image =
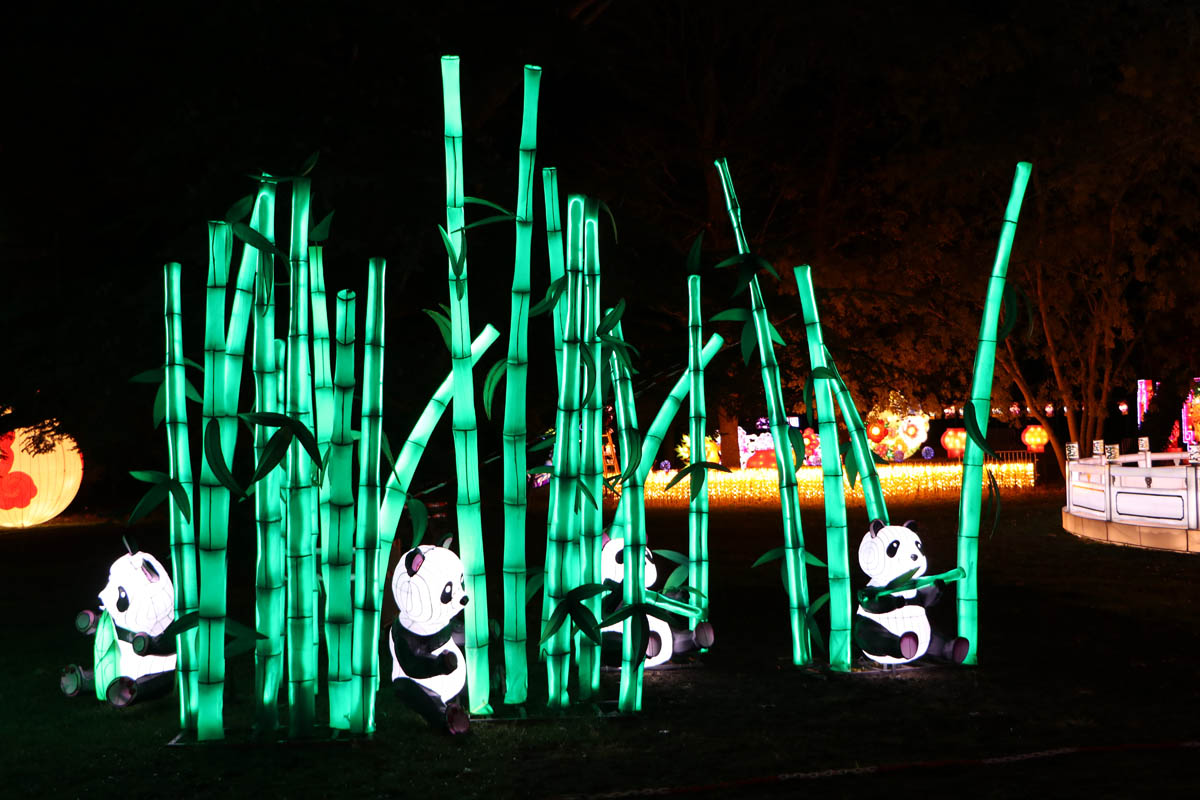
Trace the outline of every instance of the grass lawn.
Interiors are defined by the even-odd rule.
[[[5,598],[0,690],[1,768],[8,797],[390,796],[483,797],[588,795],[654,789],[691,796],[910,796],[931,791],[976,796],[1131,796],[1192,787],[1197,748],[1178,744],[1199,741],[1197,655],[1200,651],[1200,561],[1193,556],[1104,545],[1072,537],[1060,528],[1061,491],[1042,490],[1006,496],[1000,530],[980,543],[980,666],[971,668],[928,667],[882,672],[859,664],[850,675],[795,668],[790,663],[786,602],[776,563],[750,570],[755,557],[782,542],[778,511],[717,511],[711,516],[712,605],[717,644],[694,665],[647,673],[644,713],[627,719],[580,708],[557,718],[544,714],[544,671],[532,667],[531,720],[475,720],[468,736],[436,736],[385,687],[379,697],[378,732],[373,739],[276,744],[250,740],[252,665],[249,656],[230,662],[226,743],[167,747],[178,728],[174,698],[116,710],[89,698],[66,699],[57,691],[58,668],[68,662],[90,663],[90,644],[71,627],[75,611],[95,605],[109,564],[120,552],[121,524],[61,524],[29,531],[0,533],[0,586]],[[918,520],[933,573],[954,567],[956,504],[892,505],[893,521]],[[252,624],[253,536],[231,534],[230,615]],[[650,545],[686,550],[686,513],[660,511],[649,514]],[[152,521],[134,529],[142,547],[167,561],[166,533]],[[823,514],[815,507],[804,509],[806,543],[824,557]],[[500,524],[487,518],[489,564],[499,566]],[[867,523],[864,510],[851,508],[852,554]],[[982,760],[1061,749],[1082,751],[996,763]],[[952,596],[932,613],[945,629],[953,624]],[[498,568],[491,584],[493,614],[501,613]],[[826,590],[822,573],[809,570],[814,597]],[[604,674],[606,697],[615,697],[616,673]]]

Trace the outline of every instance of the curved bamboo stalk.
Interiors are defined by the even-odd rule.
[[[289,697],[289,734],[293,739],[311,735],[315,724],[315,699],[317,688],[316,650],[314,641],[316,574],[313,547],[314,493],[311,458],[296,436],[292,439],[288,453],[286,516],[287,568],[287,666]],[[300,421],[310,418],[312,398],[309,331],[309,270],[307,261],[310,179],[299,177],[293,183],[290,251],[290,307],[287,358],[286,414]]]
[[[351,592],[351,577],[355,528],[354,495],[352,489],[352,460],[353,442],[351,431],[355,382],[354,355],[356,299],[353,291],[343,290],[337,294],[336,319],[336,362],[333,383],[333,417],[325,485],[328,492],[329,520],[322,553],[327,575],[326,586],[325,636],[328,655],[330,726],[337,729],[350,729],[353,685],[352,676],[353,606]]]
[[[785,543],[785,564],[792,635],[793,663],[798,666],[811,662],[811,643],[805,623],[808,606],[808,593],[804,554],[804,542],[794,464],[778,367],[770,334],[770,327],[757,276],[752,276],[749,285],[752,317],[760,356],[761,371],[780,481],[780,491]],[[726,161],[722,158],[715,162],[722,181],[727,208],[736,237],[739,253],[747,255],[750,251],[742,226],[741,212]]]
[[[645,526],[643,478],[639,469],[632,470],[622,488],[622,499],[629,498],[623,509],[624,547],[623,562],[625,572],[622,587],[624,604],[630,607],[644,602]],[[635,449],[638,421],[631,377],[628,369],[614,353],[609,356],[615,391],[615,413],[622,457],[626,460]],[[625,714],[641,710],[644,663],[640,653],[635,654],[633,626],[639,622],[631,617],[622,622],[622,657],[618,701],[618,709]],[[654,450],[643,445],[643,462],[648,458],[653,461]],[[613,331],[614,336],[623,341],[622,325],[618,322]]]
[[[223,710],[225,660],[225,631],[229,490],[220,484],[214,471],[207,448],[202,446],[198,517],[199,526],[197,539],[200,586],[198,644],[200,658],[197,733],[199,741],[224,739]],[[232,241],[228,224],[221,220],[208,223],[209,253],[204,350],[203,427],[206,433],[211,424],[223,427],[219,418],[224,406],[225,348],[225,298],[229,272]],[[221,454],[225,471],[231,466],[231,452]]]
[[[360,695],[351,702],[351,730],[369,732],[375,730],[374,703],[378,643],[377,628],[370,625],[375,618],[374,598],[383,594],[380,588],[387,565],[380,558],[379,535],[379,512],[381,496],[379,477],[381,463],[384,329],[384,293],[385,261],[379,258],[371,258],[369,266],[369,275],[362,388],[361,437],[359,443],[359,470],[354,561],[357,578],[354,585],[354,652],[352,661],[353,683]]]
[[[526,65],[524,69],[524,91],[515,228],[516,235],[510,328],[505,387],[505,413],[503,430],[504,466],[504,619],[505,703],[522,704],[527,700],[528,672],[526,653],[526,495],[528,482],[526,457],[527,427],[526,417],[528,356],[528,322],[530,287],[530,253],[532,241],[532,212],[538,93],[541,74],[541,67]]]
[[[990,411],[997,331],[1009,260],[1023,198],[1032,168],[1030,162],[1018,162],[1016,169],[986,295],[971,385],[971,402],[980,433],[986,437]],[[975,664],[978,660],[978,593],[977,580],[979,523],[983,476],[983,448],[969,436],[963,458],[963,480],[960,492],[958,535],[958,565],[967,573],[957,586],[958,635],[969,640],[969,651],[964,663]]]
[[[690,411],[689,419],[690,463],[706,462],[706,409],[702,355],[701,276],[692,274],[688,281],[689,304],[688,339],[688,371]],[[709,507],[707,470],[702,470],[697,480],[701,482],[699,492],[689,502],[689,555],[688,578],[689,585],[701,593],[694,599],[702,612],[699,617],[689,618],[689,628],[694,629],[699,622],[709,619],[708,542]]]
[[[845,672],[850,671],[852,606],[847,538],[847,520],[842,468],[838,446],[838,434],[832,387],[837,382],[827,378],[816,378],[813,390],[819,429],[825,512],[831,624],[829,643],[830,666],[835,671]],[[794,267],[805,324],[811,369],[829,368],[809,265]]]
[[[175,593],[175,618],[180,619],[198,609],[198,588],[193,505],[193,481],[188,434],[182,337],[182,309],[180,285],[181,265],[177,262],[169,262],[164,267],[165,364],[166,404],[165,415],[170,476],[181,484],[188,499],[187,513],[172,499],[168,500],[169,537]],[[182,730],[195,730],[197,723],[198,692],[197,629],[191,628],[176,636],[179,680],[180,724]]]

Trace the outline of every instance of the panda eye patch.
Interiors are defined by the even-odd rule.
[[[624,550],[622,549],[616,553],[615,559],[617,564],[623,564],[624,556]]]
[[[900,544],[899,540],[894,540],[890,542],[886,550],[887,556],[891,558],[895,557],[899,549]]]
[[[921,542],[919,541],[915,542],[917,550],[923,552],[923,547]]]
[[[118,599],[116,605],[116,609],[119,613],[123,613],[127,611],[130,604],[127,593],[123,586],[118,587]]]
[[[452,583],[448,581],[443,588],[440,599],[441,603],[446,604],[451,601],[453,593],[453,588]]]

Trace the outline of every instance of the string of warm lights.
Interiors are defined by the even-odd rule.
[[[911,500],[956,497],[960,493],[963,470],[961,463],[905,463],[876,465],[884,495],[888,498]],[[711,507],[766,506],[778,507],[780,502],[777,471],[773,469],[743,469],[727,473],[710,471],[708,477],[709,502]],[[689,500],[689,482],[686,478],[665,492],[665,487],[675,475],[675,471],[653,471],[645,482],[645,503],[648,508],[687,508]],[[1001,490],[1033,488],[1035,480],[1034,464],[1030,461],[1019,462],[988,463]],[[796,472],[800,502],[816,504],[823,502],[823,477],[820,467],[803,467]],[[864,500],[860,481],[844,493],[848,502],[863,504]]]

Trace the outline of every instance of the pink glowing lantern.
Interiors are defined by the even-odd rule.
[[[951,458],[962,458],[965,450],[967,435],[965,428],[948,428],[943,434],[940,440],[941,444]]]

